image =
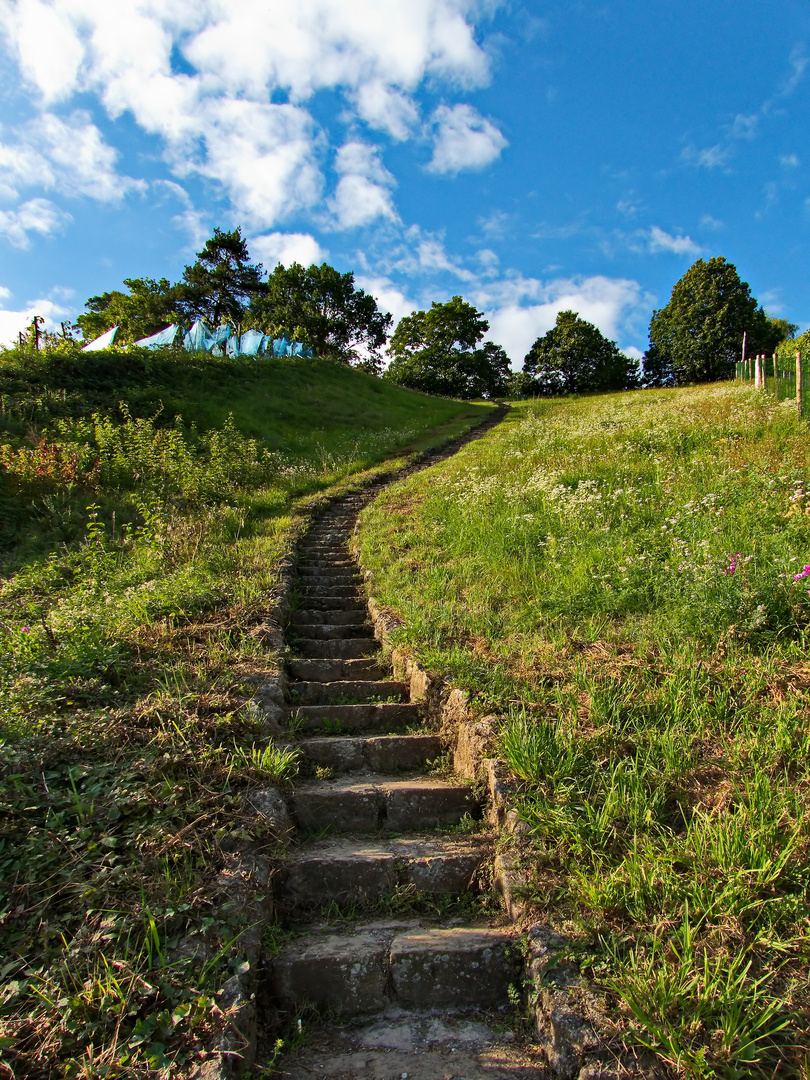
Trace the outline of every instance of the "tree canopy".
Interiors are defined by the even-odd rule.
[[[644,363],[645,385],[660,385],[673,380],[678,384],[711,381],[730,377],[741,354],[744,332],[746,336],[748,355],[772,351],[782,338],[783,329],[771,321],[751,293],[749,285],[740,279],[736,267],[721,256],[706,260],[698,259],[675,285],[669,303],[663,308],[653,312],[649,331],[650,345]]]
[[[392,320],[390,315],[380,312],[374,297],[355,286],[352,272],[341,273],[326,263],[305,268],[301,264],[293,263],[288,268],[278,264],[270,274],[264,289],[253,298],[250,312],[256,324],[267,333],[284,331],[310,345],[316,354],[377,369],[380,365],[379,355],[386,342]]]
[[[502,348],[489,340],[476,347],[490,326],[481,313],[458,295],[445,303],[433,303],[428,311],[417,311],[401,319],[391,339],[389,347],[390,364],[385,374],[388,379],[402,385],[429,393],[462,398],[494,397],[503,392],[509,372],[509,360]]]
[[[77,317],[77,321],[85,340],[90,340],[100,335],[115,325],[119,326],[117,340],[122,343],[128,343],[153,334],[179,319],[180,313],[178,305],[179,288],[164,277],[157,281],[150,278],[130,278],[123,281],[129,293],[116,290],[89,298],[86,302],[86,312]]]
[[[524,374],[531,377],[531,383],[524,385],[524,391],[532,395],[559,395],[586,392],[630,389],[638,385],[636,363],[620,351],[615,343],[604,336],[596,326],[581,318],[574,311],[563,311],[557,314],[555,327],[537,339],[525,357],[523,369]]]
[[[183,316],[192,321],[199,318],[205,319],[214,327],[225,321],[240,328],[252,296],[263,293],[262,266],[251,264],[246,240],[242,237],[240,228],[226,232],[215,227],[213,236],[208,239],[192,265],[185,268],[182,281],[178,288],[178,307]]]

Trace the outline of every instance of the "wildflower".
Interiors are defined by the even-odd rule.
[[[736,572],[737,566],[737,562],[741,557],[740,553],[738,552],[733,555],[728,556],[729,560],[730,560],[728,565],[724,571],[725,574],[731,576]]]
[[[29,626],[24,626],[20,629],[22,633],[30,633],[31,629]]]
[[[794,580],[800,580],[809,576],[810,576],[810,565],[805,565],[803,569],[800,573],[794,575]]]

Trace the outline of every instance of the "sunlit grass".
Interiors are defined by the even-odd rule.
[[[519,405],[505,424],[446,463],[392,487],[362,516],[363,557],[379,599],[405,616],[401,638],[428,666],[474,692],[474,708],[502,715],[501,751],[519,781],[518,806],[529,830],[526,853],[538,912],[574,938],[609,1000],[622,1038],[653,1048],[680,1076],[739,1076],[802,1068],[808,967],[810,759],[808,629],[810,618],[810,442],[793,409],[745,388],[720,385]]]
[[[115,355],[76,361],[46,355],[0,361],[0,617],[0,1059],[14,1076],[122,1077],[171,1075],[188,1066],[224,1025],[216,993],[244,960],[243,936],[251,921],[217,881],[234,850],[249,844],[266,851],[278,840],[261,820],[245,813],[244,794],[250,787],[289,781],[298,767],[295,752],[268,743],[258,710],[249,706],[258,686],[277,671],[278,658],[266,644],[265,620],[279,586],[280,563],[301,532],[310,503],[324,492],[344,492],[405,462],[412,451],[467,429],[487,409],[410,393],[336,365],[224,362]]]

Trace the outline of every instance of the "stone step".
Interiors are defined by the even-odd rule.
[[[314,625],[325,623],[335,625],[365,623],[368,617],[367,608],[359,606],[353,606],[323,611],[299,609],[291,613],[289,622],[293,627]]]
[[[348,544],[348,540],[343,540],[335,541],[323,540],[304,543],[299,546],[297,550],[303,557],[312,556],[320,558],[327,556],[334,555],[335,557],[352,559]]]
[[[409,690],[405,683],[390,680],[344,680],[328,683],[318,681],[293,683],[289,688],[292,699],[297,703],[304,705],[342,704],[355,704],[368,703],[374,700],[399,701],[408,701]]]
[[[353,584],[340,585],[336,584],[312,585],[299,583],[298,591],[301,596],[305,596],[311,599],[317,598],[356,597],[358,594],[358,588]],[[310,606],[318,606],[314,604]]]
[[[309,932],[306,937],[288,946],[272,963],[270,982],[273,1006],[292,1011],[307,1003],[342,1018],[376,1012],[394,1004],[406,1009],[436,1008],[444,1011],[469,1008],[490,1009],[508,1005],[510,986],[519,982],[521,968],[513,937],[503,930],[470,927],[434,928],[412,923],[386,924],[373,923],[349,928],[343,934]]]
[[[348,595],[328,593],[313,596],[309,590],[301,590],[299,595],[301,606],[298,610],[314,610],[321,613],[332,610],[345,610],[362,607],[365,611],[365,599],[358,590],[349,590]]]
[[[361,678],[374,679],[382,679],[391,674],[385,665],[373,659],[362,659],[336,660],[294,659],[287,662],[287,669],[292,678],[304,681],[331,682],[342,679],[352,680]]]
[[[437,735],[400,735],[396,734],[366,737],[311,737],[299,743],[298,747],[305,759],[322,767],[328,767],[339,773],[358,771],[370,769],[384,774],[404,770],[416,770],[424,767],[426,763],[440,758],[443,750],[442,739]]]
[[[317,908],[332,902],[345,906],[354,903],[370,903],[404,889],[410,894],[452,895],[466,893],[477,887],[477,874],[484,860],[491,854],[492,846],[486,839],[438,837],[428,839],[410,838],[373,843],[347,839],[336,839],[310,844],[289,858],[275,877],[277,899],[287,911]]]
[[[295,650],[300,657],[318,659],[357,659],[371,657],[380,651],[380,646],[376,639],[370,636],[351,639],[336,639],[308,638],[303,635],[295,644]]]
[[[335,584],[354,584],[361,585],[363,581],[362,575],[354,569],[349,568],[345,569],[329,567],[298,570],[298,582],[304,585]]]
[[[297,787],[291,797],[292,814],[299,829],[309,832],[317,832],[324,829],[350,834],[382,831],[395,832],[413,832],[457,824],[464,815],[477,811],[478,806],[470,786],[423,778],[401,779],[379,777],[372,782],[342,779]]]
[[[405,703],[381,703],[375,704],[305,706],[295,706],[287,710],[287,719],[289,723],[300,726],[301,731],[320,731],[325,728],[337,726],[340,731],[357,731],[372,730],[384,732],[420,723],[422,714],[419,704]]]
[[[368,636],[371,628],[367,622],[356,622],[341,624],[329,623],[325,624],[320,622],[294,626],[295,634],[305,640],[320,640],[324,641],[357,638],[363,639]]]

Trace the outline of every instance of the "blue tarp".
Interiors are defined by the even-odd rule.
[[[288,357],[293,356],[312,357],[313,353],[310,347],[300,342],[290,341],[284,333],[281,338],[274,339],[255,329],[247,330],[240,338],[228,325],[222,325],[210,332],[203,320],[197,320],[186,333],[182,333],[177,325],[173,324],[158,333],[134,342],[137,346],[151,348],[172,345],[181,333],[183,348],[191,352],[209,352],[216,356],[226,355],[233,357],[265,354],[277,357]],[[118,327],[116,326],[85,346],[82,351],[93,351],[109,348],[113,343]]]
[[[264,339],[263,332],[252,329],[245,332],[242,336],[239,343],[239,355],[250,356],[255,356],[260,352]]]
[[[165,329],[151,336],[140,339],[134,343],[137,347],[156,348],[163,346],[169,346],[173,344],[177,335],[179,328],[175,323]]]
[[[96,351],[106,349],[111,347],[114,341],[119,326],[114,326],[103,334],[91,341],[81,349],[83,352],[88,351]]]
[[[183,346],[187,351],[194,352],[209,352],[215,343],[213,337],[209,332],[205,324],[202,320],[197,319],[183,338]]]

